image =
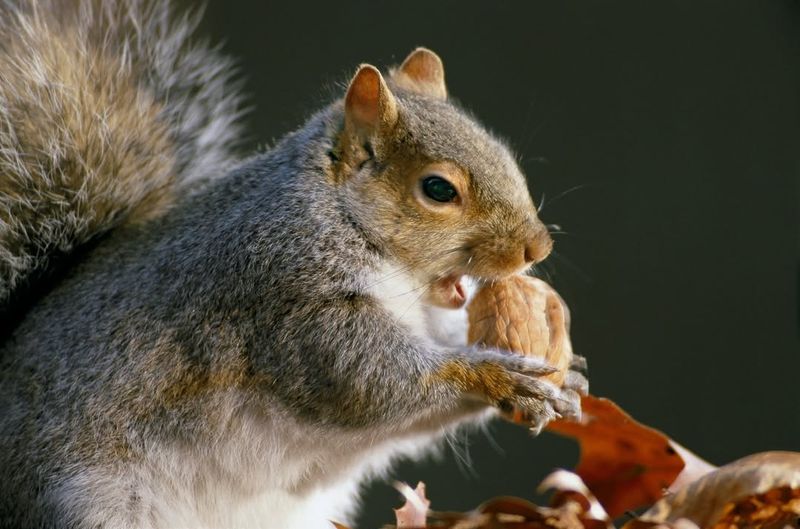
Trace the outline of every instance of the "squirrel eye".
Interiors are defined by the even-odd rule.
[[[439,176],[432,175],[423,179],[422,184],[422,188],[425,195],[435,201],[444,203],[453,201],[458,195],[456,188],[447,180]]]

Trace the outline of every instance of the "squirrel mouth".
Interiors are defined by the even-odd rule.
[[[451,274],[435,281],[429,289],[428,296],[428,301],[432,304],[444,308],[458,309],[465,305],[467,298],[467,294],[464,283],[462,274]]]

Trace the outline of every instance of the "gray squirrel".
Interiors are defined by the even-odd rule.
[[[367,64],[359,67],[344,94],[266,152],[241,161],[236,156],[241,100],[229,59],[192,38],[193,19],[176,16],[165,3],[130,0],[10,0],[0,4],[0,357],[0,528],[316,528],[353,520],[361,483],[385,472],[396,458],[418,456],[459,425],[480,422],[500,410],[521,409],[541,427],[555,416],[577,416],[586,378],[574,371],[561,389],[540,378],[553,370],[541,361],[487,348],[468,347],[463,339],[442,336],[439,328],[463,312],[469,281],[490,281],[523,272],[547,256],[552,244],[509,149],[448,98],[441,59],[422,47],[385,75]]]

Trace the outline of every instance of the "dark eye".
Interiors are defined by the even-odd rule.
[[[422,188],[426,196],[435,201],[444,203],[453,201],[458,195],[456,188],[444,178],[435,175],[426,177],[422,180]]]

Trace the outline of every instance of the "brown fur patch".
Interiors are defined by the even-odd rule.
[[[515,384],[509,372],[501,366],[492,362],[485,362],[477,364],[472,364],[462,360],[449,360],[433,375],[424,383],[429,387],[442,382],[446,383],[463,392],[475,394],[486,398],[489,403],[496,403],[505,401],[515,396]]]

